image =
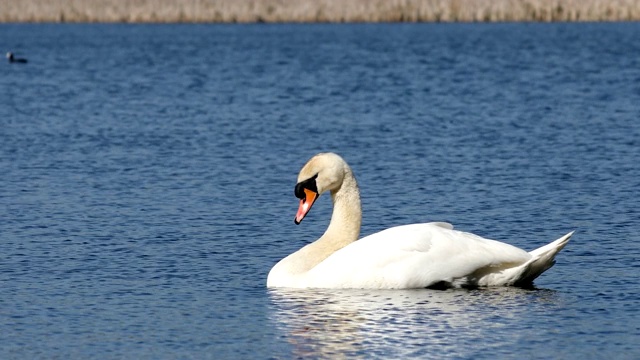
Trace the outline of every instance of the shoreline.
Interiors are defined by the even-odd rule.
[[[417,0],[206,0],[141,0],[125,2],[117,0],[21,0],[12,2],[0,1],[0,23],[357,23],[438,22],[617,22],[640,21],[640,0]]]

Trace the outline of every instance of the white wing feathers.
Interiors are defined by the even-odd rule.
[[[488,275],[494,279],[506,269],[510,269],[524,264],[531,259],[532,255],[523,250],[507,244],[482,238],[472,234],[453,230],[451,225],[444,223],[427,223],[401,226],[388,229],[361,239],[337,251],[310,271],[306,280],[315,287],[360,288],[422,288],[436,285],[442,282],[455,286],[474,285],[486,285],[483,280]]]

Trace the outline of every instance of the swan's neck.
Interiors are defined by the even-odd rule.
[[[269,275],[268,286],[279,285],[280,279],[286,279],[285,286],[291,285],[288,281],[306,273],[332,254],[358,239],[362,218],[360,198],[358,186],[355,178],[349,169],[345,174],[341,187],[331,192],[333,204],[333,211],[330,224],[324,234],[316,241],[306,246],[282,260],[274,267]]]
[[[361,225],[362,217],[359,189],[355,178],[349,168],[346,172],[342,184],[338,189],[331,191],[331,195],[333,204],[333,211],[330,223],[326,231],[319,239],[303,248],[299,252],[306,258],[304,271],[309,270],[324,260],[330,255],[358,239]]]
[[[334,252],[354,241],[358,239],[361,226],[362,216],[360,197],[358,186],[356,180],[350,170],[345,175],[343,182],[340,188],[331,192],[333,207],[333,211],[330,223],[327,229],[323,235],[317,242],[325,242],[333,245]]]

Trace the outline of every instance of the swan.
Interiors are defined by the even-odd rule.
[[[267,278],[267,288],[327,288],[390,289],[507,286],[530,286],[536,278],[555,263],[554,256],[568,243],[573,231],[546,245],[529,252],[508,244],[483,238],[474,234],[455,230],[451,224],[440,222],[412,224],[389,228],[358,240],[362,217],[359,188],[351,168],[342,157],[334,153],[320,153],[311,158],[301,169],[294,192],[300,203],[295,219],[297,225],[303,220],[321,193],[330,192],[333,204],[333,212],[327,229],[320,238],[281,260],[270,271]]]

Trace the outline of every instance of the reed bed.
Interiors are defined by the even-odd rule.
[[[168,22],[214,22],[218,23],[287,22],[496,22],[529,21],[543,22],[556,21],[640,21],[640,0],[0,0],[0,22],[125,22],[129,23]]]

